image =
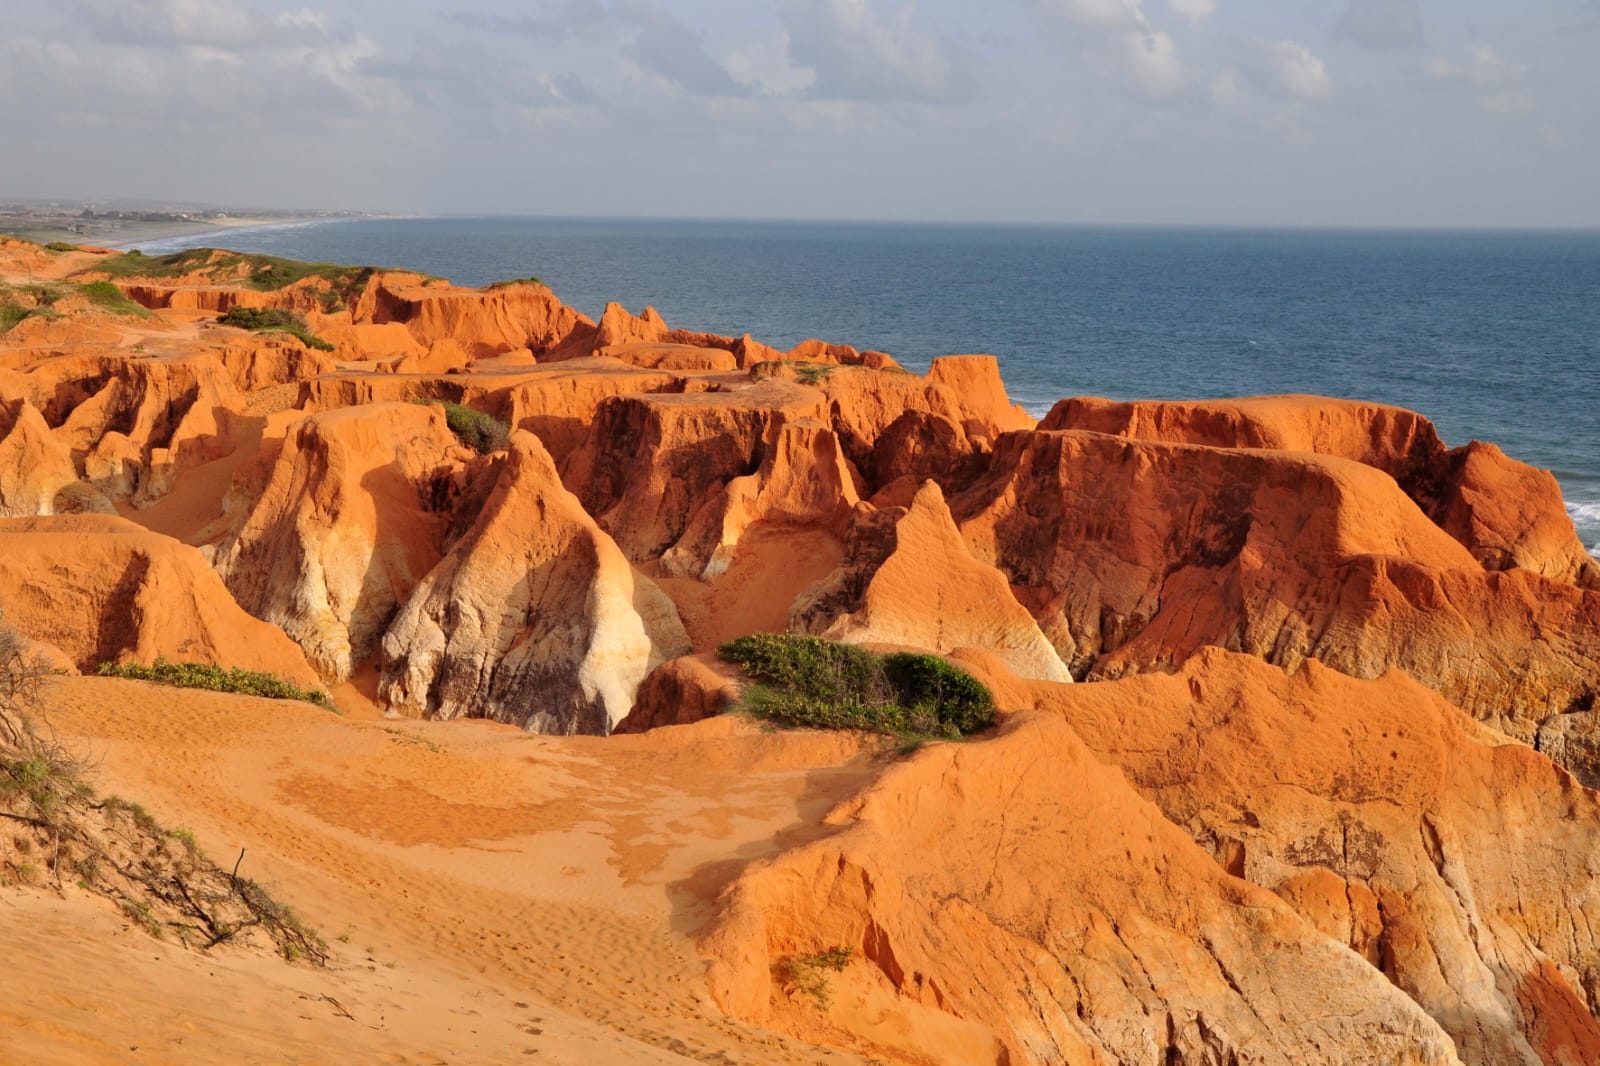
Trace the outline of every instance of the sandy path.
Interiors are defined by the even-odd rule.
[[[483,723],[384,723],[343,719],[311,707],[95,678],[61,678],[51,685],[49,717],[56,730],[94,758],[96,787],[142,801],[167,827],[191,827],[203,849],[227,865],[244,848],[243,872],[268,884],[334,942],[335,965],[326,972],[237,952],[205,957],[147,938],[102,901],[6,893],[2,905],[26,920],[0,920],[0,944],[29,992],[0,1011],[28,1061],[339,1062],[855,1062],[850,1055],[802,1045],[723,1018],[709,1000],[688,935],[707,918],[714,895],[749,862],[821,833],[821,815],[882,768],[848,739],[822,734],[766,734],[729,718],[635,737],[551,739]],[[167,1049],[153,1058],[124,1048]]]

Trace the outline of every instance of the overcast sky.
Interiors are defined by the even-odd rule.
[[[524,0],[310,0],[0,0],[0,197],[146,197],[226,204],[438,213],[1247,224],[1600,226],[1600,0]]]

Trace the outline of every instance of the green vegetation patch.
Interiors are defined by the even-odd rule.
[[[218,319],[219,324],[232,326],[258,332],[280,332],[293,335],[308,347],[326,351],[335,350],[333,345],[311,333],[304,317],[296,312],[273,308],[260,308],[235,306]]]
[[[54,305],[69,294],[71,287],[60,282],[40,282],[14,286],[0,284],[0,333],[6,333],[24,320],[33,317],[52,319],[60,317],[60,313],[54,310]]]
[[[792,372],[798,382],[808,385],[820,385],[823,379],[839,368],[836,364],[797,360],[773,359],[758,362],[752,365],[750,373],[753,380],[763,380],[783,377],[786,373]]]
[[[332,709],[331,700],[325,692],[301,688],[278,675],[190,662],[176,663],[158,657],[150,666],[133,663],[102,663],[97,672],[101,676],[140,680],[178,687],[242,694],[272,699],[297,700]]]
[[[544,281],[535,275],[524,278],[518,278],[495,281],[487,287],[494,289],[519,285],[531,285],[548,287]]]
[[[116,314],[128,316],[149,318],[154,317],[153,313],[128,297],[120,288],[108,281],[97,281],[80,285],[80,291],[96,308]]]
[[[61,806],[69,801],[88,797],[90,792],[77,776],[78,766],[47,752],[32,752],[26,758],[10,759],[0,757],[0,804],[10,804],[23,796],[30,802],[40,818],[50,820]]]
[[[854,950],[847,946],[838,946],[812,955],[789,957],[778,967],[781,977],[790,988],[811,998],[819,1009],[826,1010],[831,997],[829,978],[831,974],[843,972],[854,956]]]
[[[68,242],[62,241],[52,241],[44,246],[47,251],[59,253],[70,252],[74,252],[79,250],[78,246]]]
[[[443,407],[448,427],[462,442],[482,454],[503,450],[508,446],[510,428],[506,423],[467,406],[454,402],[434,400],[417,402],[427,405],[437,405]]]
[[[236,253],[214,248],[196,248],[160,256],[147,256],[137,250],[99,261],[79,273],[104,274],[114,278],[167,278],[198,274],[220,281],[237,280],[250,287],[262,291],[274,291],[308,278],[319,278],[329,283],[337,298],[343,298],[365,286],[377,269],[372,267],[301,261],[266,255]]]
[[[894,735],[907,742],[925,738],[954,739],[989,727],[996,711],[992,694],[980,681],[936,656],[904,653],[880,656],[858,647],[809,636],[752,634],[719,646],[719,656],[742,667],[755,684],[747,691],[742,707],[756,716],[788,725],[835,729],[854,729]]]
[[[794,364],[797,378],[802,383],[808,385],[817,385],[838,367],[833,364],[822,364],[806,362],[798,362]]]
[[[6,333],[34,313],[36,309],[25,306],[13,300],[7,299],[0,299],[0,334]]]
[[[110,281],[99,281],[81,284],[69,282],[48,281],[14,286],[0,285],[0,333],[5,332],[26,318],[37,317],[52,319],[62,317],[56,305],[73,296],[81,296],[95,309],[129,317],[154,318],[153,314],[130,298]]]

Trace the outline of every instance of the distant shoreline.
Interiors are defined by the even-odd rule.
[[[11,229],[4,226],[5,219],[0,219],[0,232],[41,243],[64,241],[75,245],[125,250],[154,242],[214,235],[219,245],[225,244],[228,234],[235,231],[280,226],[292,226],[350,218],[393,217],[373,215],[308,215],[288,217],[263,217],[241,216],[218,220],[145,222],[108,219],[89,222],[84,231],[75,231],[64,225],[46,225]]]
[[[251,230],[297,227],[338,220],[325,217],[309,217],[290,219],[273,218],[259,219],[241,219],[218,225],[202,224],[153,224],[147,227],[135,226],[105,245],[116,250],[123,251],[148,245],[164,245],[168,242],[181,240],[185,243],[179,247],[197,247],[213,244],[218,247],[228,247],[227,237],[230,233]],[[162,253],[175,249],[159,248]],[[204,240],[195,242],[196,237]]]

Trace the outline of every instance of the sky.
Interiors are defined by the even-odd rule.
[[[0,198],[144,198],[242,206],[426,213],[1232,225],[1600,227],[1600,0],[604,0],[296,0],[0,0]]]

